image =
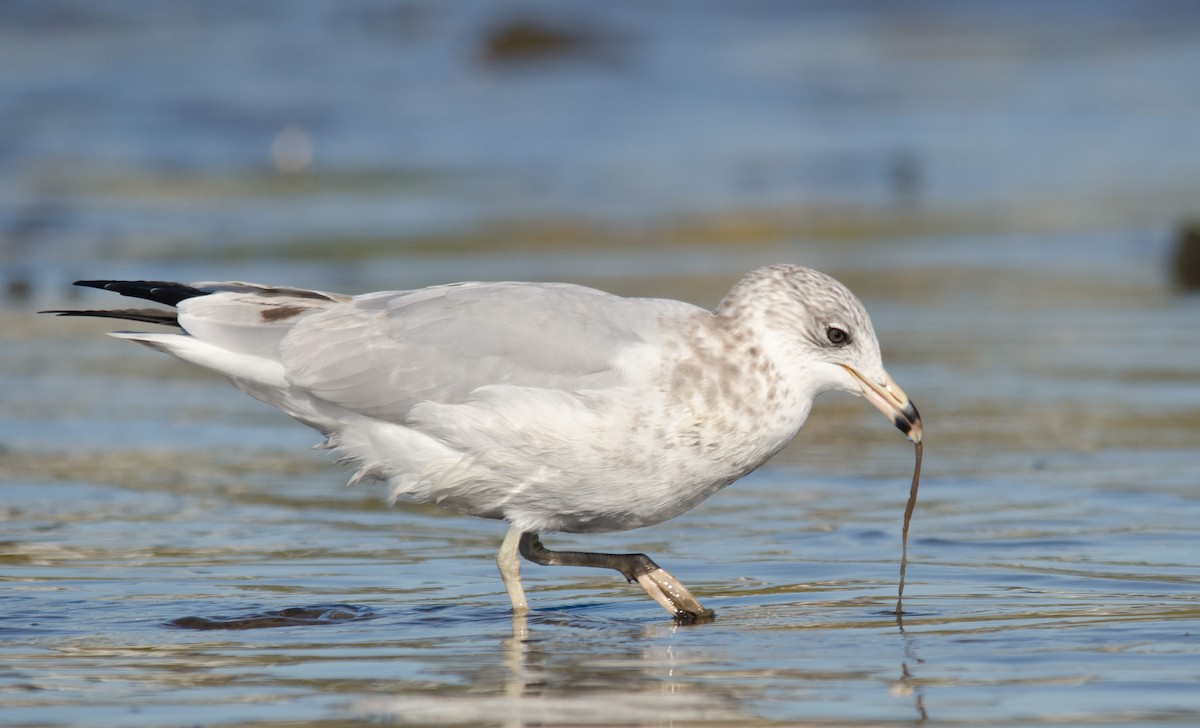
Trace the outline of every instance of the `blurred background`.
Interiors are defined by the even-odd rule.
[[[442,278],[632,275],[725,263],[701,261],[752,248],[809,242],[847,247],[880,239],[896,249],[912,238],[955,237],[961,247],[1002,249],[1005,234],[1147,230],[1155,233],[1138,252],[1160,256],[1175,228],[1198,211],[1200,8],[1186,0],[969,3],[807,2],[414,2],[9,0],[0,5],[0,241],[10,298],[57,296],[65,280],[82,275],[215,275],[232,269],[270,279],[313,281],[312,265],[327,287],[400,286]],[[432,272],[430,258],[455,258]]]
[[[1189,723],[1200,711],[1196,694],[1200,381],[1200,4],[1189,0],[912,0],[656,0],[608,2],[376,0],[2,0],[0,8],[0,581],[12,582],[0,596],[0,704],[16,722],[104,725],[289,724],[366,714],[446,724],[578,722],[580,715],[609,715],[614,723],[799,722]],[[101,336],[110,323],[34,316],[36,309],[124,303],[69,284],[77,278],[238,279],[356,293],[472,279],[566,280],[629,295],[678,297],[710,307],[747,269],[775,261],[811,265],[846,281],[871,310],[890,372],[922,409],[927,434],[926,477],[914,522],[904,633],[890,616],[911,450],[871,408],[850,397],[823,397],[797,442],[767,467],[673,523],[609,538],[555,539],[551,547],[650,551],[722,615],[714,629],[670,631],[657,607],[605,574],[529,571],[534,640],[515,640],[492,559],[502,528],[423,507],[386,508],[378,488],[337,489],[348,474],[305,450],[317,436],[199,371]],[[321,601],[349,604],[335,627],[216,634],[165,627],[173,619],[266,613]]]

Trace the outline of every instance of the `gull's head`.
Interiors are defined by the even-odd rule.
[[[835,279],[812,269],[793,265],[775,265],[753,271],[730,293],[717,310],[718,315],[753,317],[786,352],[792,366],[801,368],[814,394],[824,391],[845,391],[864,398],[882,412],[914,443],[922,441],[923,429],[919,413],[910,399],[884,369],[877,337],[865,307],[851,291]]]

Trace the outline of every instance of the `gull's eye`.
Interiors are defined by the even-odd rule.
[[[849,343],[850,337],[848,333],[840,328],[832,326],[827,328],[826,333],[828,339],[830,343],[836,346],[844,346]]]

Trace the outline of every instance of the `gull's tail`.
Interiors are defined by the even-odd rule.
[[[84,280],[75,285],[106,290],[166,306],[162,308],[91,309],[43,311],[50,314],[130,320],[174,327],[170,332],[115,331],[112,336],[143,345],[227,376],[240,389],[287,412],[302,421],[328,433],[330,417],[316,410],[321,408],[293,390],[283,363],[282,340],[300,320],[351,300],[342,294],[241,282],[205,282],[188,284],[160,281]]]
[[[53,310],[43,312],[57,315],[109,318],[172,326],[179,331],[167,333],[115,332],[113,336],[143,344],[219,372],[234,379],[257,380],[265,366],[273,372],[280,367],[279,343],[300,318],[350,300],[348,296],[304,289],[239,282],[208,282],[187,284],[159,281],[83,280],[75,285],[110,291],[126,296],[151,301],[172,308],[149,308]],[[269,379],[274,383],[279,377],[273,376]]]

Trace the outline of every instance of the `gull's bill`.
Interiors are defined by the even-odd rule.
[[[879,383],[870,380],[851,367],[842,365],[858,382],[863,396],[886,416],[914,443],[921,442],[923,434],[922,422],[919,413],[910,399],[888,374],[884,373],[883,382]]]

